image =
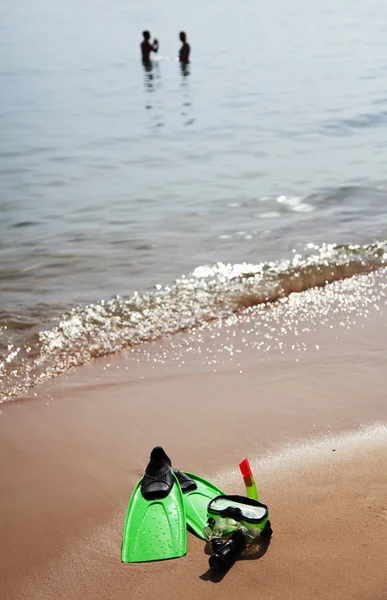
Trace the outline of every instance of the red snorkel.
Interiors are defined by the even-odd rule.
[[[247,496],[255,500],[258,500],[258,493],[255,482],[249,462],[248,458],[245,458],[239,465],[240,470],[245,483]]]

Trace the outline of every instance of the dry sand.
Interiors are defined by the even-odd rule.
[[[26,399],[4,406],[0,421],[0,491],[1,513],[0,548],[0,598],[8,600],[91,599],[180,599],[220,597],[233,599],[249,597],[267,600],[331,599],[382,600],[387,599],[387,491],[386,328],[383,310],[384,301],[379,297],[373,309],[358,312],[350,327],[340,327],[348,309],[337,305],[329,322],[314,323],[312,332],[304,331],[297,319],[297,335],[289,328],[285,350],[273,344],[267,353],[252,346],[221,364],[202,360],[204,354],[191,351],[193,347],[220,349],[233,341],[235,352],[244,347],[248,328],[250,342],[268,331],[257,315],[219,330],[213,327],[201,333],[183,334],[143,349],[93,363],[32,391]],[[189,533],[187,557],[170,561],[126,566],[120,562],[121,535],[128,499],[147,462],[152,446],[163,445],[176,466],[204,475],[229,492],[244,492],[237,466],[242,457],[250,456],[263,501],[270,505],[274,534],[269,547],[250,547],[251,554],[236,563],[222,579],[210,574],[205,544]],[[272,318],[273,341],[289,310],[300,312],[299,297],[283,308],[283,316]],[[371,276],[373,289],[385,281],[382,276]],[[328,291],[313,292],[328,303]]]

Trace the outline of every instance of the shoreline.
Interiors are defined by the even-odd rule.
[[[2,517],[0,543],[3,573],[0,577],[0,595],[8,600],[129,598],[166,600],[191,599],[217,590],[231,600],[241,595],[273,600],[308,598],[359,600],[384,600],[387,511],[387,449],[385,393],[386,327],[381,299],[374,310],[359,311],[350,326],[340,326],[346,316],[352,315],[350,300],[333,307],[331,320],[315,324],[313,331],[307,328],[309,296],[300,294],[271,317],[271,338],[275,340],[289,313],[296,327],[286,333],[287,346],[283,353],[276,346],[263,353],[251,341],[263,339],[270,321],[252,317],[216,329],[182,334],[139,350],[101,359],[33,389],[23,400],[5,404],[0,419],[0,493]],[[262,556],[240,561],[217,584],[208,572],[204,543],[189,533],[187,557],[176,560],[125,566],[120,561],[121,536],[129,496],[145,468],[151,448],[156,445],[163,445],[175,466],[202,475],[230,492],[244,490],[237,463],[249,455],[262,500],[270,506],[274,532],[273,541]],[[210,356],[233,345],[238,358],[218,365],[204,363],[201,353],[193,350],[196,335],[197,348],[205,348]],[[316,302],[335,302],[331,289],[314,291]],[[295,337],[300,349],[293,351]],[[384,282],[380,275],[372,280]]]

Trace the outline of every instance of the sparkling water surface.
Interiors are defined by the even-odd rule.
[[[330,0],[320,5],[278,0],[262,6],[253,1],[209,3],[199,0],[190,6],[150,0],[141,6],[117,0],[82,0],[63,3],[58,0],[0,1],[0,300],[1,352],[4,358],[35,343],[38,352],[53,326],[49,323],[71,309],[83,319],[82,306],[110,301],[118,295],[128,301],[137,290],[142,298],[159,283],[165,299],[165,286],[203,266],[251,264],[257,272],[275,263],[282,278],[284,264],[293,269],[294,255],[307,256],[315,244],[320,259],[327,245],[364,246],[360,254],[368,269],[377,241],[382,264],[386,234],[387,4],[374,0],[369,3]],[[150,68],[143,68],[139,54],[140,33],[147,27],[160,41],[160,50]],[[185,29],[192,48],[192,62],[185,71],[176,60],[179,30]],[[220,305],[233,303],[228,282]],[[353,250],[349,250],[348,261],[353,269]],[[17,355],[6,363],[12,367]]]

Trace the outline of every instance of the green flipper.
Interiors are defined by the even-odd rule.
[[[157,447],[152,450],[150,462],[142,479],[138,482],[129,502],[123,534],[121,558],[122,562],[144,562],[175,558],[185,555],[187,550],[186,522],[184,502],[181,489],[176,477],[171,469],[171,462],[162,448]]]
[[[224,492],[211,483],[196,475],[188,472],[182,472],[175,470],[174,472],[178,479],[182,489],[185,508],[187,525],[196,535],[202,539],[206,539],[203,530],[207,523],[207,509],[209,502],[219,495],[224,495]]]

